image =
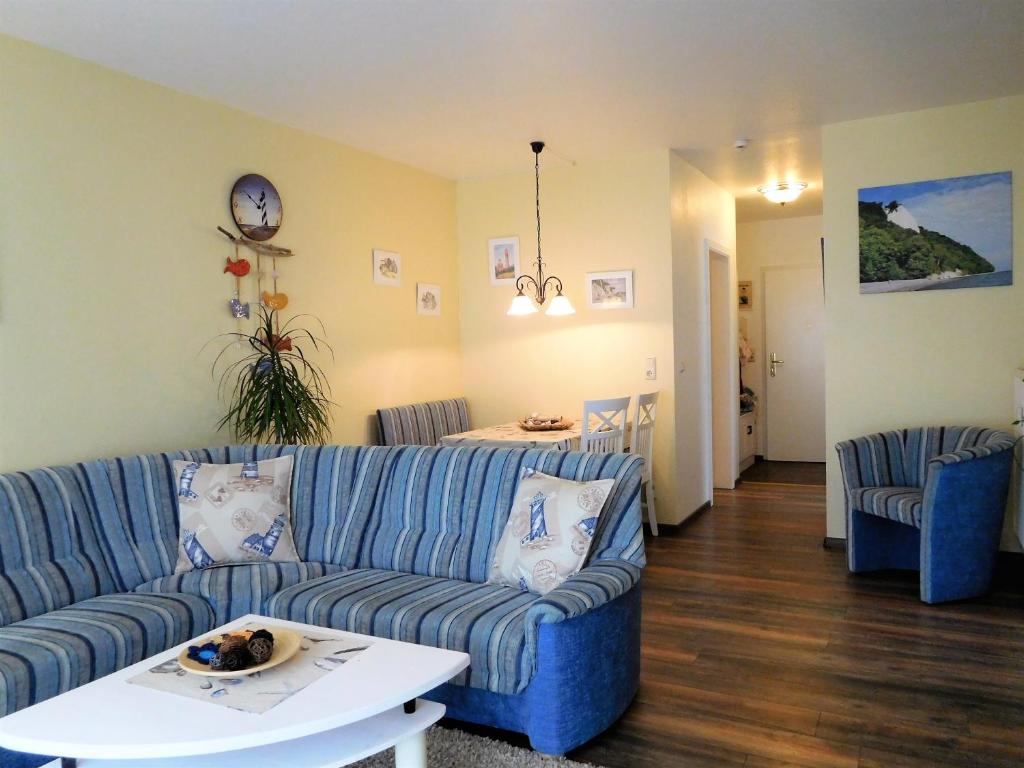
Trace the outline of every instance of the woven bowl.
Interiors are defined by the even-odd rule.
[[[519,420],[518,424],[520,428],[526,431],[560,431],[570,429],[575,423],[571,420],[562,419],[561,421],[554,423],[531,423],[525,420]]]

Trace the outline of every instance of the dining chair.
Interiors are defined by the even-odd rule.
[[[614,453],[623,452],[627,415],[631,398],[628,397],[585,401],[581,429],[580,450],[585,452],[600,453]]]
[[[635,414],[632,424],[630,444],[630,453],[644,458],[644,465],[641,488],[642,501],[647,507],[650,527],[653,535],[658,536],[658,527],[655,506],[655,494],[653,480],[653,439],[658,391],[638,395]]]

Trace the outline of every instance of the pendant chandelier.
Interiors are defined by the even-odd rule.
[[[549,287],[556,291],[556,295],[552,297],[545,314],[552,316],[561,316],[574,314],[575,310],[567,297],[563,295],[562,281],[554,275],[545,276],[541,252],[541,237],[539,179],[539,156],[545,145],[543,141],[533,141],[530,146],[535,155],[535,179],[536,201],[537,239],[536,275],[525,274],[518,277],[515,284],[517,292],[513,299],[507,314],[513,316],[520,316],[534,313],[545,304]],[[527,287],[531,293],[526,293]]]

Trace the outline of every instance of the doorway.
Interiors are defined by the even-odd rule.
[[[768,267],[763,269],[764,355],[764,458],[770,462],[825,462],[825,433],[824,300],[821,269],[814,265],[800,266]]]
[[[704,359],[707,360],[705,390],[705,455],[711,458],[706,463],[706,498],[713,503],[713,489],[734,489],[738,475],[739,367],[736,341],[737,329],[734,256],[723,247],[705,240],[706,305],[707,310]]]

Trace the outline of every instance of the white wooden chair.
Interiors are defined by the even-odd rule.
[[[642,486],[642,499],[647,507],[650,526],[653,535],[658,536],[658,529],[655,506],[655,495],[653,481],[653,439],[658,391],[638,395],[630,442],[630,452],[644,459]]]
[[[631,398],[628,397],[585,401],[584,407],[580,445],[580,451],[598,453],[614,453],[623,451],[628,411]]]

